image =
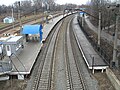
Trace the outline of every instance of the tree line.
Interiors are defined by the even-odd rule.
[[[25,0],[23,1],[17,1],[14,3],[13,4],[13,5],[8,6],[4,5],[0,5],[0,15],[9,15],[11,13],[12,9],[14,10],[14,14],[18,14],[19,9],[20,11],[22,16],[31,15],[32,14],[36,14],[40,12],[49,11],[59,11],[63,10],[68,7],[70,8],[75,7],[77,6],[74,4],[70,4],[60,5],[55,3],[55,0]]]
[[[94,16],[98,18],[99,14],[100,11],[102,14],[102,28],[107,27],[105,26],[110,26],[110,25],[115,23],[116,14],[120,12],[118,12],[119,10],[119,8],[117,8],[117,4],[118,5],[116,1],[117,0],[91,0],[88,5],[87,11]],[[93,22],[94,25],[95,23],[97,27],[98,25],[98,19],[91,17],[91,19]],[[119,1],[120,3],[120,0],[118,0]]]

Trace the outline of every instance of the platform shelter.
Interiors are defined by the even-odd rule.
[[[43,35],[42,29],[43,29],[42,25],[24,25],[21,33],[25,35],[26,41],[27,42],[31,39],[38,40],[38,38],[41,43],[42,41],[42,33]]]

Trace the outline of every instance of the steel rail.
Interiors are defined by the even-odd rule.
[[[68,77],[69,82],[65,81],[70,85],[65,87],[69,88],[67,89],[73,90],[77,89],[84,90],[88,90],[85,83],[84,76],[81,74],[83,73],[82,70],[79,69],[79,64],[75,55],[74,55],[75,50],[72,50],[74,49],[74,45],[69,46],[71,45],[69,44],[74,43],[69,39],[72,39],[76,40],[75,37],[73,34],[73,30],[71,34],[69,30],[70,28],[72,19],[70,15],[69,17],[65,18],[60,21],[56,25],[49,35],[48,39],[47,37],[47,42],[45,42],[44,48],[43,53],[40,54],[40,56],[38,56],[38,60],[40,60],[40,64],[38,65],[38,69],[36,74],[35,77],[34,82],[31,88],[33,90],[53,90],[55,89],[53,81],[54,83],[54,71],[55,67],[54,66],[56,61],[55,61],[58,42],[62,38],[63,46],[61,46],[63,49],[63,54],[65,61],[66,73],[67,71],[66,77]],[[59,38],[61,34],[65,34],[63,36],[64,37]],[[70,38],[70,34],[72,37],[72,35],[74,36],[74,37]],[[70,55],[73,53],[73,56]],[[76,82],[79,82],[77,85]],[[64,25],[68,24],[67,25],[67,26]],[[74,42],[76,42],[75,40]],[[71,47],[73,46],[73,48]]]
[[[71,70],[70,64],[69,60],[70,58],[68,54],[68,42],[67,38],[68,34],[67,36],[67,32],[69,29],[69,25],[71,24],[69,24],[71,21],[73,17],[72,17],[68,23],[66,30],[67,29],[65,32],[64,46],[65,47],[64,50],[65,54],[66,58],[65,56],[67,70],[69,82],[69,86],[70,90],[74,90],[73,82]]]
[[[47,60],[47,55],[49,55],[53,53],[53,51],[49,52],[48,53],[48,49],[49,49],[53,50],[50,48],[54,48],[54,43],[56,39],[55,39],[57,35],[59,28],[61,24],[60,23],[62,22],[59,22],[59,25],[56,25],[52,31],[50,35],[49,33],[49,39],[47,43],[45,44],[47,44],[43,54],[43,57],[38,59],[42,60],[41,61],[41,62],[38,68],[38,72],[36,76],[34,81],[34,85],[32,86],[32,90],[37,90],[42,89],[40,90],[44,89],[49,90],[48,88],[52,87],[51,86],[51,79],[52,67],[52,63],[53,63],[52,59],[53,55],[52,57],[51,55],[49,59],[52,61],[49,62],[50,66],[51,67],[47,67],[50,68],[50,70],[46,76],[46,80],[48,81],[44,82],[48,85],[45,85],[48,87],[45,88],[40,86],[41,82],[40,82],[42,78],[42,74],[46,71],[42,69],[47,68],[45,67],[45,63]],[[43,81],[42,84],[44,84],[44,83]],[[52,40],[53,39],[55,40]]]
[[[76,66],[79,76],[81,82],[82,88],[82,90],[89,90],[89,89],[86,83],[85,77],[84,77],[81,65],[80,65],[78,56],[75,54],[79,52],[80,55],[81,53],[78,46],[76,38],[75,39],[76,36],[72,28],[72,25],[69,26],[71,26],[70,29],[71,27],[70,32],[70,36],[72,37],[70,37],[72,49],[74,57],[74,59]],[[72,24],[72,23],[71,22],[71,24]],[[76,53],[76,51],[77,51],[77,52]]]

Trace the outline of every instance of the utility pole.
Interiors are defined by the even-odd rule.
[[[44,11],[45,5],[42,1],[42,5],[43,13],[42,17],[43,27],[44,25],[44,16],[46,15],[44,13],[45,9]]]
[[[35,10],[37,9],[34,9],[34,16],[36,22],[36,11]]]
[[[117,63],[117,43],[118,31],[118,23],[119,17],[120,16],[116,15],[116,26],[114,39],[114,43],[113,54],[112,67],[117,66],[118,66]]]
[[[20,6],[20,1],[18,1],[18,9],[19,17],[20,29],[21,31],[22,26],[21,17]]]
[[[113,53],[113,58],[110,65],[112,67],[118,67],[117,53],[117,43],[118,31],[119,27],[118,29],[119,18],[120,6],[120,2],[116,2],[116,5],[112,5],[111,8],[112,9],[117,9],[118,8],[119,9],[117,13],[115,14],[116,16],[116,21],[115,25],[116,23],[115,33],[114,40]]]
[[[13,23],[12,21],[13,25],[13,30],[14,28],[14,9],[12,5],[12,19]]]
[[[85,17],[83,12],[82,17],[82,27],[84,27],[84,17]]]
[[[48,15],[49,5],[47,1],[46,0],[45,6],[46,4],[46,23],[48,23],[48,19],[49,13]]]
[[[98,47],[100,47],[100,43],[101,31],[101,11],[99,11],[99,20],[98,33]]]
[[[13,5],[12,8],[12,20],[14,18],[13,15]]]

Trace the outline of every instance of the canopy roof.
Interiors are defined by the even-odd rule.
[[[40,33],[42,29],[42,25],[24,25],[23,27],[22,34],[40,34]]]

